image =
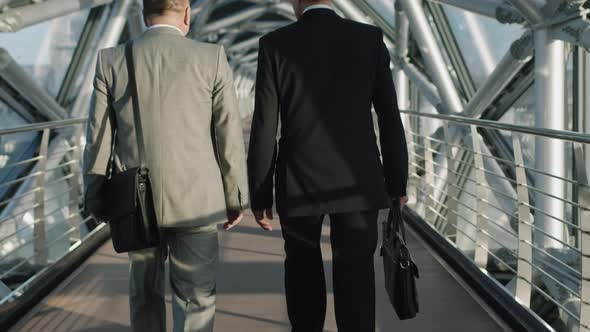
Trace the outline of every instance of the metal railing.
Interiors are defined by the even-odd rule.
[[[558,330],[590,331],[590,193],[583,150],[590,147],[590,135],[564,131],[549,130],[453,116],[402,111],[405,118],[410,161],[410,195],[415,198],[411,205],[432,227],[523,305],[547,320],[547,307],[559,310],[558,321],[547,321],[550,325],[563,324]],[[21,169],[20,175],[0,183],[0,188],[8,188],[9,196],[0,199],[0,281],[11,282],[10,292],[0,297],[0,308],[25,293],[42,273],[104,228],[105,224],[97,224],[90,218],[83,217],[80,210],[82,187],[80,165],[82,146],[82,131],[87,120],[77,119],[38,124],[0,131],[0,138],[26,133],[37,133],[40,142],[37,154],[28,159],[12,161],[0,166],[0,170]],[[572,168],[567,177],[555,175],[530,165],[525,158],[527,137],[562,140],[571,146],[570,163]],[[497,157],[484,145],[479,132],[485,130],[498,130],[512,142],[514,160]],[[549,177],[562,182],[569,189],[565,196],[540,190],[530,181],[538,176]],[[567,206],[562,217],[553,215],[537,204],[541,197],[557,200]],[[556,236],[534,221],[541,216],[562,223],[567,238]],[[433,135],[425,134],[418,122],[434,122],[443,130]],[[543,238],[550,238],[560,246],[547,246]],[[62,243],[62,250],[51,250],[56,243]]]
[[[590,144],[590,136],[574,132],[551,130],[455,116],[401,111],[406,124],[410,169],[410,196],[415,198],[410,204],[434,230],[445,238],[522,305],[528,308],[558,331],[590,331],[590,189],[584,155]],[[544,140],[559,140],[566,144],[569,154],[563,165],[569,166],[568,176],[556,175],[538,168],[533,161],[525,158],[531,137],[540,142]],[[497,156],[486,147],[479,133],[483,131],[499,131],[512,146],[514,159],[508,160]],[[531,180],[546,177],[559,182],[566,188],[566,195],[540,190]],[[538,202],[553,200],[564,206],[563,214],[555,215]],[[560,224],[564,231],[556,235],[542,224],[543,220]],[[433,124],[440,129],[433,135],[425,134],[422,124]]]
[[[5,292],[0,292],[0,307],[7,305],[24,294],[43,272],[49,269],[102,229],[106,225],[96,223],[92,218],[83,216],[81,212],[82,180],[81,175],[82,135],[87,119],[73,119],[42,123],[0,130],[0,139],[7,139],[13,135],[30,134],[38,136],[38,149],[34,157],[23,160],[10,160],[4,165],[0,164],[0,172],[8,170],[17,170],[17,176],[0,181],[0,188],[4,189],[4,197],[0,197],[0,284]]]

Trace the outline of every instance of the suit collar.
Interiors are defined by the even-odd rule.
[[[149,27],[147,28],[149,29],[166,28],[173,29],[178,32],[178,33],[183,34],[180,28],[177,27],[173,25],[165,24],[156,24]]]
[[[324,18],[330,17],[332,18],[339,17],[339,16],[333,9],[323,8],[315,8],[307,11],[301,16],[300,21],[306,21],[311,19]]]
[[[331,6],[322,4],[317,4],[319,5],[312,5],[303,10],[303,14],[304,14],[309,11],[316,9],[324,9],[333,10]]]
[[[178,30],[168,26],[160,25],[159,26],[155,26],[148,28],[145,32],[146,35],[171,35],[182,36],[182,33]]]

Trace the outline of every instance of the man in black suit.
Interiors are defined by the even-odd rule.
[[[273,175],[276,181],[276,202],[285,241],[286,261],[285,285],[289,317],[294,331],[310,332],[323,331],[326,307],[326,287],[320,247],[322,224],[325,215],[330,215],[336,318],[339,332],[369,332],[375,330],[375,303],[374,254],[378,239],[377,210],[389,207],[393,201],[406,204],[407,149],[390,68],[390,58],[380,29],[341,18],[330,7],[332,1],[292,0],[298,22],[264,36],[260,41],[255,104],[248,158],[252,209],[259,224],[266,230],[272,230]],[[382,162],[377,144],[371,109],[372,104],[378,117]],[[279,117],[281,121],[281,136],[277,146],[276,140]]]

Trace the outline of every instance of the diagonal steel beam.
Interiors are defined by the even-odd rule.
[[[504,56],[494,70],[470,100],[465,109],[465,116],[470,117],[480,117],[487,108],[496,100],[498,96],[502,94],[526,64],[530,62],[532,58],[533,48],[533,42],[531,33],[525,33],[522,37],[515,42],[510,49]]]
[[[271,11],[272,12],[292,21],[296,21],[296,18],[291,5],[287,3],[283,2],[279,2],[270,7]]]
[[[524,22],[524,19],[520,13],[512,7],[508,5],[507,6],[503,0],[476,0],[478,1],[470,0],[429,0],[427,1],[444,4],[465,10],[499,20],[502,23],[520,23]]]
[[[108,4],[114,0],[87,0],[83,1],[77,0],[52,0],[8,10],[0,14],[0,32],[14,32],[35,24],[82,10]]]
[[[35,81],[10,55],[6,50],[0,48],[0,78],[19,94],[19,97],[30,103],[41,116],[47,120],[61,120],[67,117],[67,112],[41,87]]]
[[[46,121],[46,118],[37,113],[34,107],[33,107],[28,103],[23,103],[23,100],[20,99],[18,93],[14,93],[14,90],[7,86],[0,80],[0,100],[7,106],[22,117],[26,121],[31,123],[34,122],[39,122]]]
[[[384,33],[391,42],[397,42],[399,31],[395,25],[384,17],[377,9],[376,7],[367,0],[355,0],[355,5],[378,26],[382,29]],[[395,6],[395,3],[390,5]]]
[[[235,43],[228,48],[228,52],[236,52],[258,47],[259,40],[261,36],[262,35],[257,35],[257,36]]]
[[[347,17],[358,22],[369,24],[374,24],[370,18],[366,15],[355,5],[351,1],[347,0],[333,0],[334,5]]]
[[[427,2],[425,2],[425,6],[430,12],[432,16],[434,26],[438,30],[442,45],[446,51],[456,76],[463,95],[466,100],[471,99],[476,89],[475,83],[468,68],[464,58],[463,53],[459,45],[451,27],[447,16],[441,5]],[[483,48],[475,51],[478,52],[484,52]]]
[[[100,22],[108,15],[108,6],[102,6],[91,9],[89,13],[86,22],[78,40],[76,47],[57,96],[56,101],[66,109],[71,101],[72,94],[74,93],[75,82],[79,79],[80,74],[84,69],[84,65],[87,60],[93,44],[101,30],[101,26]]]
[[[252,53],[246,54],[243,56],[239,57],[237,63],[246,63],[257,60],[258,54],[258,52],[250,52]]]
[[[140,2],[140,0],[134,0],[131,4],[129,9],[128,20],[128,25],[129,33],[131,38],[135,38],[141,35],[147,29],[145,25],[143,13],[143,6]]]
[[[207,23],[200,31],[196,32],[199,36],[209,33],[228,28],[229,27],[252,19],[258,17],[267,12],[268,8],[267,6],[254,6],[254,7],[244,10],[232,15],[223,18],[212,22]]]
[[[334,0],[333,2],[335,7],[346,17],[352,20],[363,23],[372,25],[376,25],[374,19],[375,15],[372,11],[368,10],[362,10],[363,6],[362,7],[363,2],[357,3],[353,2],[349,0]],[[380,26],[384,32],[384,41],[388,49],[394,49],[394,41],[395,35],[390,29],[388,24]],[[385,22],[382,18],[380,22]]]
[[[446,108],[442,101],[438,91],[435,85],[429,81],[429,80],[416,66],[412,64],[407,61],[399,61],[401,62],[396,62],[396,66],[402,69],[405,73],[416,86],[420,92],[439,112],[443,113],[447,113]]]
[[[105,25],[105,29],[102,33],[97,45],[98,50],[105,48],[116,46],[120,39],[126,23],[127,21],[127,14],[131,5],[133,0],[121,0],[113,3],[109,19]],[[71,117],[76,118],[87,116],[91,96],[93,88],[94,73],[93,71],[96,66],[97,57],[95,55],[86,69],[84,79],[78,95],[71,110]]]
[[[533,24],[538,23],[543,20],[543,15],[541,9],[547,4],[547,0],[508,0],[526,19],[528,21]]]
[[[216,7],[215,0],[198,0],[194,6],[199,9],[198,14],[197,12],[193,18],[193,23],[191,24],[190,35],[192,37],[199,33],[206,24],[211,14]]]
[[[396,59],[406,59],[408,54],[409,36],[409,23],[406,17],[397,5],[395,8],[395,27],[398,35],[396,47],[394,49],[394,55]],[[400,66],[394,66],[394,81],[398,99],[398,107],[405,110],[410,108],[410,92],[409,79]]]
[[[411,103],[409,81],[413,81],[414,85],[420,92],[435,108],[440,109],[439,111],[444,113],[444,107],[436,87],[421,70],[409,62],[408,54],[410,38],[409,40],[409,22],[401,7],[398,2],[395,6],[395,21],[398,37],[396,41],[397,45],[393,48],[391,56],[394,67],[395,86],[398,93],[398,101],[400,109],[411,109]]]
[[[412,34],[418,45],[434,82],[437,87],[442,100],[448,112],[453,113],[460,113],[463,109],[463,104],[460,98],[446,64],[441,49],[440,49],[435,36],[430,26],[422,5],[419,1],[409,0],[399,0],[409,20]]]

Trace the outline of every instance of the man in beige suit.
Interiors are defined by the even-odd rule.
[[[144,0],[144,16],[149,29],[133,43],[133,55],[147,166],[150,170],[156,214],[164,237],[164,243],[158,248],[130,253],[130,294],[131,326],[134,331],[166,331],[164,261],[170,257],[170,278],[174,294],[173,305],[174,331],[212,331],[215,308],[215,272],[218,252],[217,224],[225,222],[224,229],[231,229],[242,220],[242,211],[248,204],[248,185],[241,123],[231,70],[222,47],[198,42],[185,38],[190,26],[190,5],[188,0]],[[125,58],[125,46],[100,50],[96,70],[93,100],[90,113],[84,164],[87,210],[99,217],[104,209],[99,192],[111,169],[111,159],[119,160],[122,168],[136,167],[139,163],[137,152],[131,95]]]

